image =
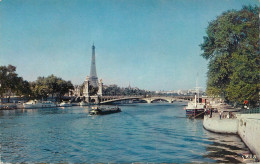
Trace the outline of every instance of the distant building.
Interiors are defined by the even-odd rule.
[[[190,89],[188,90],[178,90],[164,91],[155,91],[156,94],[171,95],[185,95],[183,96],[189,95],[193,95],[197,92],[196,91],[195,89]],[[201,90],[200,91],[200,94],[204,94],[206,93]]]

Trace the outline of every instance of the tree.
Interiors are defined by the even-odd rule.
[[[33,97],[38,99],[43,98],[47,99],[45,98],[47,98],[49,93],[50,93],[50,90],[47,85],[46,82],[47,81],[45,77],[38,77],[36,81],[35,82],[31,82],[30,87],[31,85],[32,95]]]
[[[69,90],[74,88],[71,82],[72,81],[66,81],[61,78],[57,77],[53,75],[51,75],[47,77],[38,77],[36,81],[30,84],[33,95],[36,98],[45,98],[45,99],[50,95],[52,95],[52,99],[55,93],[57,98],[61,99],[62,96],[64,96],[64,94],[69,92]]]
[[[98,87],[95,87],[91,85],[89,85],[89,94],[92,95],[96,95],[98,91]]]
[[[103,95],[114,96],[120,96],[124,95],[124,96],[141,95],[145,95],[150,94],[152,93],[144,90],[142,90],[138,88],[121,88],[116,85],[111,85],[109,86],[104,86],[103,91]]]
[[[52,95],[52,99],[54,95],[54,93],[55,93],[59,91],[60,90],[58,82],[62,80],[62,79],[57,77],[52,74],[53,75],[48,76],[45,80],[45,82],[49,90],[48,92]]]
[[[21,77],[19,78],[18,79],[17,92],[15,93],[19,96],[29,97],[31,94],[30,83],[22,78]]]
[[[204,42],[200,45],[202,50],[203,50],[202,57],[209,61],[208,67],[207,94],[212,95],[222,95],[227,101],[242,104],[244,100],[248,100],[250,104],[254,106],[259,100],[259,75],[260,71],[259,66],[259,18],[258,19],[259,7],[245,6],[239,11],[234,10],[228,11],[217,17],[217,19],[210,22],[207,28],[207,36],[204,37]]]
[[[28,81],[24,81],[22,77],[19,77],[17,73],[16,72],[16,67],[12,65],[7,65],[9,66],[0,66],[0,85],[1,83],[0,91],[0,95],[2,98],[4,93],[8,93],[9,95],[8,95],[10,98],[10,93],[14,93],[20,96],[29,96],[30,94],[30,89]]]
[[[71,82],[72,81],[67,81],[60,79],[57,83],[58,88],[57,86],[57,92],[59,96],[59,97],[61,101],[61,97],[65,95],[64,94],[68,93],[70,89],[74,89],[74,87]]]

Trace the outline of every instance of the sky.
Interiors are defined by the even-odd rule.
[[[206,36],[206,30],[208,23],[225,11],[233,9],[239,10],[244,5],[258,5],[258,0],[0,0],[0,66],[10,64],[16,66],[18,75],[29,81],[34,81],[40,76],[48,76],[53,74],[66,80],[71,80],[73,84],[81,84],[90,73],[91,55],[91,47],[94,42],[96,49],[96,66],[98,77],[103,79],[104,85],[116,84],[121,87],[131,86],[149,90],[168,90],[191,89],[195,87],[196,83],[205,90],[207,78],[207,61],[200,56],[202,52],[199,45],[203,42],[203,36]]]

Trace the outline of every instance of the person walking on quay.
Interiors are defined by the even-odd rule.
[[[212,109],[210,109],[210,118],[212,118]]]
[[[223,111],[219,111],[219,116],[221,120],[222,112]]]

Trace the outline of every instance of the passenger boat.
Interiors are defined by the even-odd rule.
[[[192,117],[196,118],[198,117],[203,118],[205,109],[205,104],[201,103],[193,102],[189,102],[187,106],[185,108],[186,112],[186,116],[188,117]]]
[[[62,107],[71,107],[73,105],[69,102],[66,102],[64,101],[60,103],[59,106]]]
[[[56,104],[52,103],[54,102],[48,101],[41,101],[41,102],[37,100],[31,100],[25,103],[23,103],[23,108],[27,109],[32,108],[45,108],[56,107]]]
[[[194,101],[192,101],[188,102],[188,105],[183,109],[186,110],[186,117],[193,118],[191,117],[196,118],[203,118],[204,116],[205,109],[206,105],[206,99],[199,98],[199,92],[197,89],[195,96]],[[198,93],[198,97],[197,99],[197,95]]]
[[[107,108],[96,107],[92,107],[91,111],[88,113],[91,115],[103,115],[115,113],[121,112],[121,109],[119,107]]]

